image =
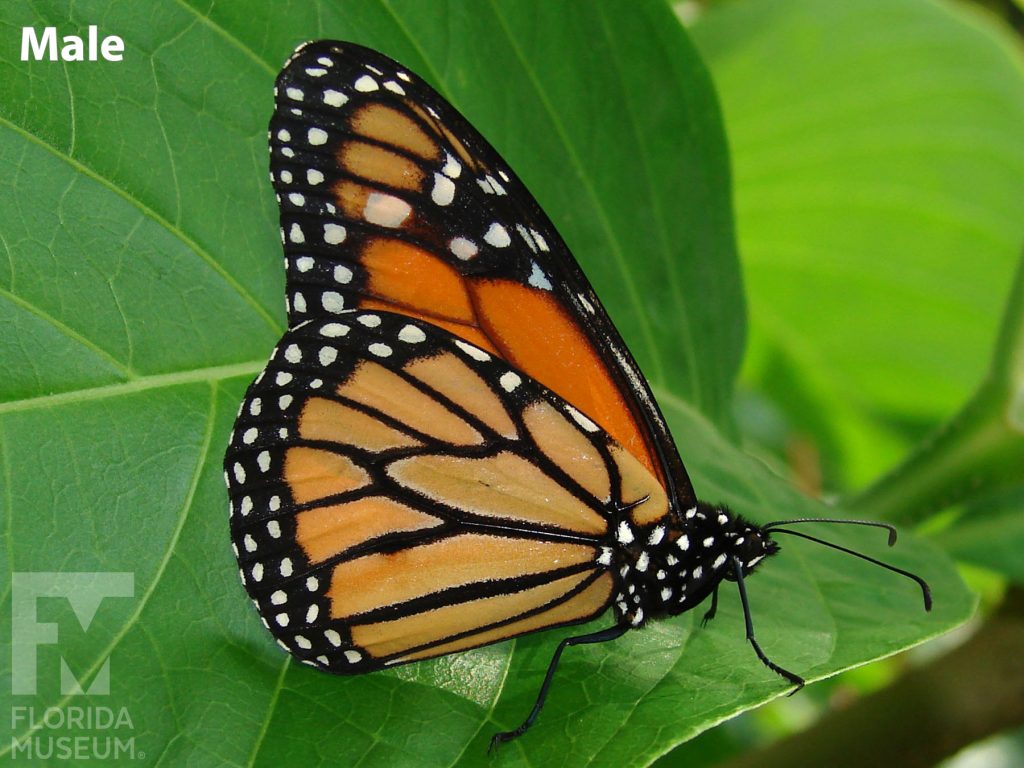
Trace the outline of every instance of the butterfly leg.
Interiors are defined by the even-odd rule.
[[[702,618],[700,626],[703,628],[714,618],[717,612],[718,602],[718,592],[719,586],[716,585],[712,594],[711,605]]]
[[[535,703],[530,713],[521,725],[511,731],[498,733],[493,736],[490,744],[489,751],[493,751],[499,744],[509,741],[523,734],[535,721],[543,706],[552,680],[563,650],[569,646],[604,642],[616,639],[628,631],[630,625],[616,625],[616,626],[590,634],[566,638],[559,643],[549,664],[546,674]]]
[[[792,695],[803,687],[805,683],[804,679],[777,665],[768,658],[755,639],[753,624],[742,572],[742,563],[737,559],[733,557],[732,562],[741,601],[744,616],[746,632],[746,638],[751,644],[756,654],[763,664],[796,686],[796,688],[788,695]]]

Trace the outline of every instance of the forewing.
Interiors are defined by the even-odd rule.
[[[523,370],[589,415],[662,480],[673,500],[689,508],[694,494],[662,417],[639,369],[559,234],[517,177],[479,133],[436,90],[385,56],[350,43],[322,41],[299,47],[277,80],[275,113],[270,125],[271,175],[281,206],[281,230],[286,256],[289,326],[356,308],[395,311],[442,327]]]

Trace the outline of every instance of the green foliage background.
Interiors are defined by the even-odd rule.
[[[88,631],[80,631],[66,601],[41,601],[39,618],[60,624],[61,644],[41,649],[38,696],[0,695],[0,709],[85,704],[58,693],[59,655],[85,679],[112,657],[110,705],[129,708],[146,765],[483,765],[490,733],[515,725],[528,709],[559,632],[547,633],[389,672],[336,679],[289,663],[264,632],[241,589],[228,543],[220,460],[238,401],[282,330],[284,317],[276,206],[266,177],[266,133],[274,74],[303,39],[334,36],[379,48],[430,80],[506,155],[564,234],[654,385],[699,493],[757,520],[835,512],[791,488],[785,457],[794,439],[817,447],[827,491],[849,491],[872,481],[956,410],[991,369],[1001,386],[983,400],[999,415],[1021,377],[1009,287],[1024,235],[1024,93],[1019,46],[973,10],[927,0],[841,4],[744,0],[712,6],[692,29],[700,54],[666,4],[510,2],[139,3],[34,1],[6,3],[0,12],[0,495],[5,511],[1,571],[132,571],[136,598],[105,601]],[[936,594],[936,610],[925,616],[911,584],[841,557],[792,544],[749,584],[759,638],[773,659],[813,681],[911,646],[964,622],[976,604],[947,555],[950,550],[1015,578],[1021,477],[1011,470],[988,474],[951,497],[978,508],[934,543],[907,532],[886,558],[929,579]],[[646,765],[704,729],[787,692],[746,646],[737,598],[727,594],[718,618],[704,631],[687,615],[601,647],[572,649],[538,726],[489,761],[495,765]],[[90,23],[126,40],[124,63],[20,62],[21,27],[81,34]],[[0,608],[0,668],[9,676],[10,582]],[[1021,418],[992,440],[1011,469]],[[852,530],[833,538],[878,555],[884,547],[878,537]],[[947,506],[926,492],[915,496],[916,521]],[[33,734],[17,727],[0,740],[0,753]],[[986,548],[987,525],[1007,546]],[[1003,344],[993,342],[1005,312]]]

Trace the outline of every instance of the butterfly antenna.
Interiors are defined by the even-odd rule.
[[[797,531],[774,527],[786,523],[772,523],[762,529],[774,533],[782,533],[799,537],[846,553],[911,579],[919,585],[922,591],[926,611],[930,611],[932,606],[932,597],[930,588],[926,581],[917,575],[859,552],[829,541]],[[840,522],[870,525],[889,528],[886,524],[844,520],[831,521],[821,520],[815,520],[815,522]],[[890,532],[890,541],[893,537],[894,531]],[[800,520],[791,522],[805,522]]]
[[[897,540],[897,529],[892,525],[882,522],[865,520],[849,519],[821,518],[798,518],[800,519],[783,520],[771,522],[762,527],[765,532],[769,532],[778,526],[808,523],[819,523],[838,524],[857,525],[885,529],[888,533],[888,546],[893,546]]]

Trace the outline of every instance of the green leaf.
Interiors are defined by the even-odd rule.
[[[0,607],[0,668],[10,680],[12,580],[19,572],[131,572],[135,595],[104,600],[89,628],[82,628],[67,598],[40,598],[36,621],[56,625],[57,642],[39,646],[37,693],[0,697],[9,730],[0,754],[45,748],[49,737],[84,734],[131,739],[135,760],[148,765],[485,765],[489,734],[516,724],[528,709],[560,631],[384,672],[339,679],[291,663],[270,640],[243,593],[229,546],[220,458],[246,382],[260,369],[284,324],[276,207],[266,177],[266,133],[273,74],[297,42],[316,37],[350,38],[386,50],[441,87],[509,158],[562,230],[657,388],[700,492],[758,520],[822,511],[725,441],[732,382],[742,349],[743,309],[732,242],[725,154],[717,109],[703,68],[663,5],[655,2],[563,8],[540,2],[454,5],[443,12],[414,3],[270,6],[102,3],[6,5],[2,20],[7,36],[27,25],[83,35],[88,23],[126,39],[123,63],[18,62],[10,45],[0,59],[0,235],[0,311],[10,331],[0,337],[0,479],[5,513],[0,564],[11,576]],[[536,730],[500,751],[494,765],[576,762],[639,766],[715,722],[785,692],[782,682],[759,663],[744,641],[742,617],[733,593],[710,628],[697,632],[690,614],[602,646],[571,649]],[[749,583],[759,638],[773,658],[812,680],[922,641],[964,620],[973,604],[948,561],[929,544],[909,539],[888,556],[930,580],[938,602],[925,616],[913,583],[793,544]],[[101,705],[128,713],[131,727],[54,729],[52,720],[96,707],[96,698],[61,694],[61,663],[87,687],[110,658],[110,692]],[[879,540],[856,530],[835,537],[874,553]]]
[[[767,391],[797,430],[819,435],[827,467],[838,467],[825,481],[833,488],[861,486],[892,465],[934,424],[942,422],[964,402],[983,375],[1024,231],[1024,70],[1019,43],[987,16],[964,4],[926,0],[867,0],[855,3],[821,3],[814,0],[740,0],[713,5],[692,30],[721,94],[733,157],[738,232],[752,321],[750,353],[743,380]],[[780,364],[800,369],[804,379],[799,400],[792,399],[787,379],[775,376]]]

